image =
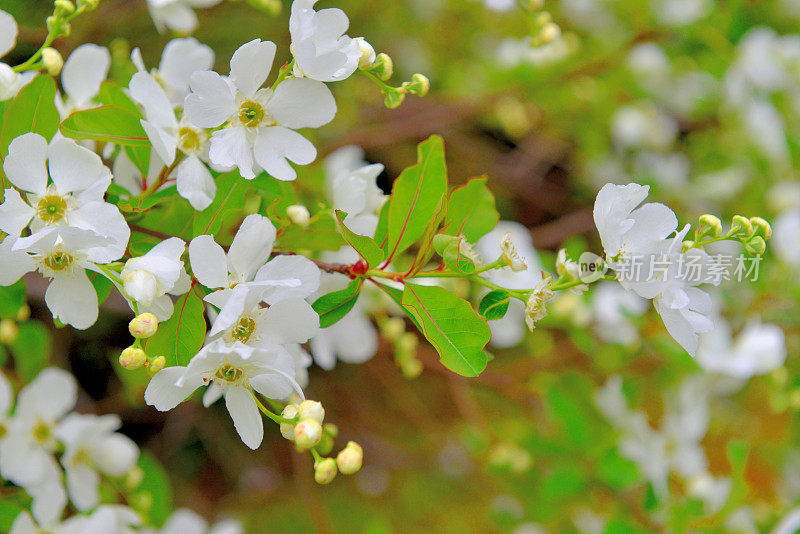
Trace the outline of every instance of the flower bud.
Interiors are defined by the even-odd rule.
[[[127,296],[145,306],[149,306],[160,294],[158,281],[154,275],[148,271],[141,269],[130,271],[123,269],[122,277],[123,279],[123,289]]]
[[[414,357],[405,359],[400,364],[402,375],[407,379],[413,379],[418,377],[423,373],[424,367],[421,361]]]
[[[405,332],[405,322],[401,319],[397,317],[393,317],[386,320],[381,326],[381,334],[388,342],[393,342],[399,339]]]
[[[4,319],[0,321],[0,343],[8,345],[14,343],[18,337],[19,329],[15,321],[9,320]]]
[[[22,81],[21,76],[17,73],[8,65],[4,63],[0,63],[0,102],[8,100],[14,97],[18,92],[22,86]]]
[[[363,37],[359,37],[355,39],[358,44],[361,55],[359,61],[359,69],[363,70],[369,68],[375,63],[376,57],[376,53],[373,47],[363,38]]]
[[[519,255],[514,244],[510,233],[506,233],[501,240],[502,259],[506,266],[509,266],[515,272],[523,271],[527,269],[527,265],[524,258]]]
[[[70,34],[71,28],[70,24],[66,20],[56,16],[52,15],[46,18],[46,25],[47,29],[50,34],[67,36]]]
[[[745,243],[745,248],[747,252],[753,255],[759,255],[763,254],[766,250],[766,244],[764,239],[760,236],[755,236]]]
[[[305,206],[299,205],[291,205],[286,208],[287,215],[288,215],[292,222],[304,228],[308,226],[310,221],[310,214],[308,210]]]
[[[249,2],[257,8],[263,10],[272,16],[276,16],[280,14],[283,8],[282,3],[278,0],[249,0]]]
[[[75,10],[75,5],[69,0],[55,0],[54,5],[57,12],[68,14],[72,14]]]
[[[356,473],[361,469],[363,461],[363,448],[354,441],[349,441],[346,446],[337,456],[336,461],[339,471],[345,475],[350,475]]]
[[[420,97],[424,96],[429,92],[430,86],[430,80],[424,75],[416,72],[412,77],[412,81],[403,83],[403,88],[409,93]]]
[[[316,419],[312,419],[302,419],[294,426],[294,436],[296,445],[303,449],[311,448],[319,442],[322,434],[322,426]]]
[[[330,453],[333,449],[334,445],[334,438],[330,436],[323,431],[323,434],[320,440],[315,447],[318,453],[322,455],[326,455]]]
[[[553,42],[558,39],[561,35],[561,29],[556,23],[552,22],[547,22],[542,28],[539,33],[538,39],[540,44],[543,45],[549,44]]]
[[[145,352],[139,348],[129,347],[123,350],[119,358],[119,362],[121,366],[127,369],[132,370],[139,368],[146,364],[147,358]]]
[[[710,214],[704,214],[699,219],[700,226],[698,229],[698,236],[707,236],[718,237],[722,235],[722,221],[717,217]]]
[[[17,322],[23,322],[27,321],[30,317],[31,312],[30,307],[26,304],[22,305],[17,312],[17,313],[15,318]]]
[[[393,61],[389,55],[385,53],[381,53],[376,56],[375,60],[369,70],[378,76],[382,80],[388,80],[393,74]]]
[[[339,435],[339,430],[336,424],[330,423],[325,423],[323,426],[323,431],[325,435],[328,435],[335,439]]]
[[[528,0],[528,5],[530,9],[535,11],[539,10],[543,8],[545,3],[544,0]]]
[[[144,476],[144,472],[141,467],[137,466],[133,466],[126,474],[123,483],[124,485],[129,491],[134,490],[139,487],[143,480]]]
[[[154,314],[150,313],[142,313],[129,322],[129,331],[134,338],[141,339],[145,339],[154,335],[158,328],[158,321]]]
[[[62,56],[55,48],[47,47],[42,50],[42,63],[50,76],[56,76],[60,73],[64,63]]]
[[[337,464],[335,460],[331,458],[325,458],[315,463],[315,473],[314,477],[316,482],[320,484],[328,484],[334,479],[337,473]]]
[[[158,356],[152,360],[148,369],[148,374],[152,377],[164,368],[166,364],[166,358],[163,356]]]
[[[284,438],[291,441],[295,441],[294,428],[295,430],[295,425],[288,423],[280,423],[280,431]],[[299,415],[299,407],[295,404],[288,404],[283,410],[281,416],[286,419],[293,419]]]
[[[771,226],[767,221],[760,217],[751,217],[750,220],[756,234],[763,236],[764,240],[769,240],[772,234],[772,230]]]
[[[405,89],[401,87],[401,88],[390,87],[386,86],[383,91],[384,97],[384,105],[389,109],[394,109],[400,106],[404,100],[406,95]]]
[[[321,403],[313,400],[304,400],[299,406],[299,415],[301,419],[312,419],[317,421],[321,426],[325,415],[325,411]]]
[[[732,229],[734,234],[743,233],[749,236],[753,233],[753,226],[749,219],[740,215],[735,215],[732,220]]]

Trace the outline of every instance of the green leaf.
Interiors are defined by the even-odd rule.
[[[345,289],[329,293],[320,297],[313,303],[312,307],[320,315],[320,327],[323,328],[333,325],[348,313],[354,306],[358,298],[362,284],[362,279],[351,281]]]
[[[15,368],[18,374],[27,382],[33,379],[45,365],[51,352],[52,342],[49,331],[42,322],[34,320],[19,324],[19,333],[15,341],[11,344],[10,348],[14,356]]]
[[[8,147],[13,139],[26,133],[33,132],[41,135],[49,141],[57,131],[60,118],[55,105],[56,86],[52,78],[44,75],[38,75],[30,83],[23,87],[14,99],[8,106],[4,113],[0,135],[0,161],[4,160],[8,152]],[[0,167],[0,180],[3,190],[8,186],[5,180],[5,175]]]
[[[385,255],[383,251],[371,237],[357,234],[346,227],[344,223],[347,213],[340,210],[335,211],[338,223],[338,228],[347,243],[355,249],[358,254],[362,257],[369,267],[377,267],[383,260]]]
[[[22,279],[9,286],[0,286],[0,318],[5,319],[14,319],[22,306],[26,304],[26,283]]]
[[[4,499],[0,499],[0,532],[10,532],[12,524],[19,514],[25,510],[30,510],[30,506],[23,503],[24,497],[23,498],[24,491],[20,488],[13,488],[19,490],[17,493],[8,496],[4,495]]]
[[[61,123],[60,130],[65,137],[76,139],[88,139],[113,143],[124,146],[143,147],[150,147],[150,142],[140,122],[140,116],[122,107],[111,105],[105,105],[99,107],[77,112],[71,115]]]
[[[405,283],[401,305],[422,327],[423,334],[436,349],[444,366],[461,375],[470,377],[479,375],[487,365],[488,357],[484,348],[490,337],[490,330],[485,320],[478,315],[466,301],[455,294],[438,286],[425,286],[409,283]]]
[[[142,118],[140,111],[135,103],[124,91],[120,86],[113,82],[106,80],[101,84],[97,99],[101,103],[107,105],[120,107]]]
[[[487,187],[487,176],[477,178],[473,178],[464,185],[456,188],[450,194],[448,211],[445,220],[445,233],[456,235],[462,234],[471,243],[476,243],[478,239],[493,229],[499,221],[499,215],[496,210],[494,197]]]
[[[511,297],[509,293],[503,290],[492,290],[481,299],[478,310],[480,314],[484,316],[488,320],[494,320],[501,319],[506,315],[509,305]]]
[[[294,252],[301,250],[310,251],[335,251],[343,246],[345,242],[337,229],[336,224],[330,212],[326,211],[319,213],[312,218],[308,226],[304,228],[295,224],[291,224],[279,228],[273,249]]]
[[[154,336],[147,340],[145,350],[149,357],[165,356],[168,365],[186,365],[189,361],[202,347],[206,332],[206,323],[204,315],[204,305],[202,299],[194,287],[189,292],[182,296],[176,301],[172,317],[167,321],[159,325],[158,330]]]
[[[472,259],[465,255],[462,249],[465,243],[461,237],[443,234],[436,234],[433,239],[433,246],[436,251],[442,258],[446,267],[453,271],[468,274],[473,273],[476,269],[475,265]]]
[[[149,451],[143,451],[139,458],[138,465],[143,471],[143,479],[136,493],[144,493],[149,494],[150,498],[145,500],[153,503],[145,515],[149,519],[148,523],[155,525],[162,525],[173,511],[172,501],[173,494],[170,482],[170,478],[164,468]]]
[[[440,136],[432,136],[418,146],[418,160],[417,164],[404,170],[394,183],[391,201],[389,207],[386,250],[390,259],[406,249],[423,236],[430,222],[436,215],[441,206],[441,201],[447,190],[447,180],[443,141]]]
[[[403,291],[387,285],[377,282],[374,284],[394,301],[398,306],[403,307],[402,302]],[[408,315],[408,316],[420,332],[422,332],[422,327],[413,315]]]
[[[221,228],[224,221],[232,216],[241,217],[244,213],[243,209],[245,197],[249,187],[247,183],[236,170],[219,176],[216,180],[217,186],[217,191],[214,201],[204,210],[196,213],[193,225],[193,235],[197,236],[205,234],[216,234]]]

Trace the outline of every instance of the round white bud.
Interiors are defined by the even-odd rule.
[[[294,431],[295,425],[287,423],[280,423],[280,431],[284,438],[291,441],[295,440]],[[281,416],[287,419],[292,419],[298,416],[299,412],[299,407],[295,404],[288,404],[283,410]]]
[[[292,222],[302,227],[308,227],[310,220],[310,214],[308,210],[305,206],[301,205],[292,205],[287,207],[286,211],[288,215]]]
[[[316,419],[302,419],[294,426],[294,436],[297,446],[304,449],[310,448],[318,443],[322,435],[322,426]]]
[[[149,306],[160,294],[158,281],[154,275],[146,270],[139,269],[127,272],[123,271],[123,288],[126,294],[132,299],[145,306]]]
[[[132,336],[138,339],[145,339],[154,335],[158,328],[158,321],[155,315],[151,313],[142,313],[129,322],[129,330]]]
[[[325,411],[321,403],[313,400],[305,400],[299,406],[299,415],[301,419],[311,419],[315,420],[319,423],[322,424],[325,415]]]
[[[315,463],[315,481],[320,484],[328,484],[334,479],[337,473],[337,463],[331,458],[326,458]]]
[[[355,442],[349,441],[346,446],[337,456],[336,461],[339,471],[343,474],[348,475],[356,473],[361,469],[363,462],[363,448]]]

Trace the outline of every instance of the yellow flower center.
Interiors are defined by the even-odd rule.
[[[239,381],[243,377],[243,372],[240,368],[232,366],[229,364],[225,364],[217,370],[214,376],[215,380],[222,380],[230,383],[234,383]]]
[[[7,427],[2,423],[0,423],[0,441],[7,433]]]
[[[51,431],[49,427],[45,422],[39,421],[33,428],[32,433],[35,441],[41,443],[45,443],[50,440],[51,435]]]
[[[251,128],[259,126],[263,120],[265,115],[263,107],[255,101],[245,101],[240,105],[238,115],[239,120],[245,127],[249,127]]]
[[[69,268],[72,264],[74,259],[69,253],[62,251],[55,251],[43,260],[44,265],[53,271],[62,271]]]
[[[67,212],[67,201],[58,195],[48,195],[41,198],[37,204],[36,208],[38,217],[46,224],[53,224],[61,220]]]
[[[180,148],[185,151],[192,152],[198,150],[201,144],[200,139],[197,133],[194,129],[187,127],[183,127],[179,129],[178,135]]]
[[[235,341],[239,341],[244,344],[248,342],[250,338],[256,330],[256,325],[255,320],[250,317],[241,317],[234,327],[232,329],[231,336]]]

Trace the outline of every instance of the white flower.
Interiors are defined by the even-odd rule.
[[[209,527],[208,522],[196,513],[187,509],[178,509],[171,514],[164,525],[160,530],[145,529],[142,534],[243,534],[243,529],[240,523],[234,520],[223,520]]]
[[[141,519],[137,512],[126,506],[114,504],[115,505],[103,505],[99,507],[87,518],[81,529],[76,532],[85,533],[134,534],[139,530],[133,527],[139,527],[141,523]],[[68,534],[73,534],[73,531],[68,531]]]
[[[48,144],[45,138],[35,133],[28,133],[14,139],[9,146],[9,152],[3,164],[6,175],[15,187],[26,194],[26,200],[13,188],[6,189],[4,201],[0,208],[0,229],[16,238],[29,224],[33,234],[45,227],[61,227],[65,225],[93,231],[102,236],[109,238],[109,243],[93,253],[93,261],[104,263],[112,261],[123,255],[130,236],[130,230],[124,218],[117,207],[103,201],[103,196],[111,181],[111,173],[96,154],[68,139],[58,138]],[[24,243],[31,237],[19,239]],[[48,185],[48,175],[51,181]]]
[[[205,8],[215,6],[223,0],[147,0],[148,9],[153,20],[159,32],[162,33],[167,29],[180,33],[186,34],[191,33],[195,30],[198,24],[198,19],[192,8]]]
[[[386,197],[376,183],[376,179],[384,169],[383,164],[368,164],[360,160],[361,149],[357,147],[345,147],[326,157],[326,186],[329,198],[334,209],[346,212],[345,225],[357,234],[370,236],[374,235],[378,222],[377,210],[382,206]],[[351,157],[358,158],[353,160],[347,160]]]
[[[185,99],[189,92],[189,81],[191,74],[197,71],[205,71],[213,68],[215,55],[211,48],[201,43],[193,37],[172,39],[165,45],[158,68],[150,69],[150,73],[160,84],[168,96],[173,107],[182,107]],[[139,48],[132,50],[131,58],[138,71],[147,72]]]
[[[631,318],[640,316],[645,313],[649,306],[648,302],[631,290],[626,290],[619,284],[615,282],[598,282],[591,293],[592,313],[596,325],[595,332],[605,342],[633,345],[639,338],[638,328],[632,323]]]
[[[73,408],[77,397],[77,385],[71,374],[56,368],[47,368],[39,373],[35,380],[20,391],[15,412],[6,436],[0,443],[0,475],[27,490],[34,500],[33,513],[38,522],[49,525],[57,521],[66,505],[66,496],[61,481],[61,472],[53,457],[58,445],[55,436],[56,427],[60,419]]]
[[[229,343],[238,342],[250,346],[266,348],[275,345],[281,345],[303,343],[309,340],[319,330],[319,316],[303,298],[292,297],[275,300],[273,295],[269,307],[260,307],[266,295],[273,288],[262,286],[237,285],[232,291],[213,324],[208,336],[212,340],[220,337]]]
[[[175,169],[177,190],[180,195],[188,200],[195,210],[203,210],[211,204],[216,193],[216,185],[210,172],[203,161],[208,159],[209,141],[207,133],[203,130],[193,126],[183,117],[179,122],[165,91],[152,75],[144,72],[136,72],[130,82],[131,97],[144,107],[145,117],[141,123],[161,161],[168,166],[174,163],[176,156],[176,149],[180,149],[185,156]]]
[[[349,26],[349,18],[340,8],[327,8],[317,12],[312,8],[318,0],[293,0],[290,19],[291,49],[296,61],[296,69],[304,76],[324,82],[340,81],[349,77],[358,68],[362,53],[359,41],[344,34]]]
[[[70,55],[64,64],[61,74],[62,85],[67,97],[64,101],[58,95],[56,99],[56,105],[62,118],[65,118],[73,112],[96,107],[95,99],[99,92],[101,83],[106,79],[111,62],[111,57],[108,48],[88,43],[77,47]]]
[[[237,166],[242,176],[247,179],[255,178],[254,164],[257,164],[271,175],[280,180],[294,180],[297,172],[288,164],[287,159],[299,165],[310,164],[316,157],[316,147],[294,129],[310,127],[319,127],[331,121],[336,114],[336,105],[330,90],[321,82],[306,78],[290,78],[280,82],[274,90],[261,87],[269,75],[276,50],[275,43],[256,39],[241,46],[230,60],[230,78],[225,78],[212,71],[195,72],[190,79],[191,92],[185,99],[185,112],[190,122],[201,128],[216,128],[225,124],[224,128],[214,132],[211,139],[210,158],[214,164],[225,166]]]
[[[487,272],[484,276],[492,282],[506,288],[513,289],[531,289],[542,281],[541,267],[538,255],[533,245],[530,231],[524,226],[516,222],[500,221],[496,227],[477,242],[477,249],[484,258],[496,258],[502,254],[501,241],[507,233],[514,243],[520,258],[525,261],[528,268],[522,271],[514,271],[510,268],[497,269]],[[526,329],[524,324],[525,310],[525,304],[518,300],[511,298],[506,316],[501,319],[489,321],[491,332],[491,345],[502,348],[516,346],[524,339]]]
[[[772,226],[773,232],[771,244],[774,249],[776,254],[784,261],[794,266],[800,266],[800,210],[788,210],[781,213],[776,217]]]
[[[783,365],[786,358],[786,348],[784,332],[777,326],[772,324],[762,324],[757,321],[749,323],[733,340],[729,325],[724,319],[716,318],[714,330],[700,337],[700,344],[697,351],[696,360],[702,368],[709,372],[714,372],[746,380],[756,375],[763,375]]]
[[[235,236],[227,254],[209,234],[194,238],[189,245],[190,264],[194,275],[200,283],[209,288],[218,290],[206,296],[204,300],[222,310],[232,294],[233,288],[241,284],[268,288],[261,297],[270,305],[289,298],[306,298],[318,289],[320,270],[310,259],[297,255],[280,255],[269,261],[277,230],[267,218],[255,213],[245,218]]]
[[[64,418],[55,430],[55,435],[65,448],[61,461],[66,473],[67,488],[71,502],[80,512],[89,510],[99,505],[99,494],[100,474],[118,478],[123,476],[135,465],[139,455],[139,449],[131,439],[116,432],[121,427],[121,421],[117,415],[105,415],[79,414],[73,413]]]
[[[139,313],[151,312],[161,321],[165,320],[171,316],[173,307],[172,300],[165,294],[179,295],[189,290],[189,280],[183,263],[180,259],[186,248],[184,241],[178,237],[173,237],[159,243],[142,256],[129,259],[125,264],[120,274],[123,285],[123,293],[143,306]]]
[[[651,203],[641,204],[647,196],[650,187],[633,183],[621,186],[607,183],[598,193],[594,206],[594,219],[607,257],[610,261],[625,260],[635,255],[648,255],[660,250],[665,239],[676,230],[678,223],[675,213],[662,203]]]
[[[311,340],[310,345],[314,360],[322,369],[331,370],[335,365],[337,358],[346,363],[362,363],[370,359],[377,353],[378,345],[378,334],[367,313],[363,304],[358,302],[344,317],[334,324],[326,328],[321,329]]]
[[[86,532],[87,522],[88,521],[86,517],[78,515],[61,522],[57,518],[52,521],[44,522],[40,521],[38,525],[29,512],[23,510],[15,519],[8,534],[39,534],[43,533],[64,534],[80,534]]]
[[[12,99],[18,93],[20,89],[36,76],[37,72],[33,71],[26,72],[21,74],[14,71],[10,66],[5,63],[0,62],[0,102]],[[15,47],[18,34],[18,27],[13,17],[5,11],[0,10],[0,59]]]
[[[678,126],[673,118],[651,107],[642,107],[629,105],[619,108],[612,118],[611,129],[615,143],[622,148],[642,148],[665,149],[673,143],[678,133]]]
[[[294,392],[302,397],[302,391],[294,379],[294,360],[284,349],[276,346],[269,349],[247,347],[239,343],[229,344],[222,340],[217,340],[204,347],[192,359],[187,367],[168,367],[158,372],[150,382],[145,392],[145,402],[161,411],[166,411],[175,407],[200,386],[214,384],[225,399],[227,408],[244,443],[252,449],[258,448],[263,438],[263,425],[253,391],[272,399],[285,399]]]
[[[103,250],[109,240],[90,230],[84,230],[72,227],[62,227],[43,230],[25,239],[25,248],[18,247],[23,239],[8,237],[0,243],[0,284],[5,286],[13,284],[28,272],[39,271],[43,277],[51,279],[45,294],[45,302],[53,315],[63,322],[79,329],[89,328],[98,318],[98,303],[96,291],[86,274],[85,269],[97,270],[94,257],[97,250]]]

